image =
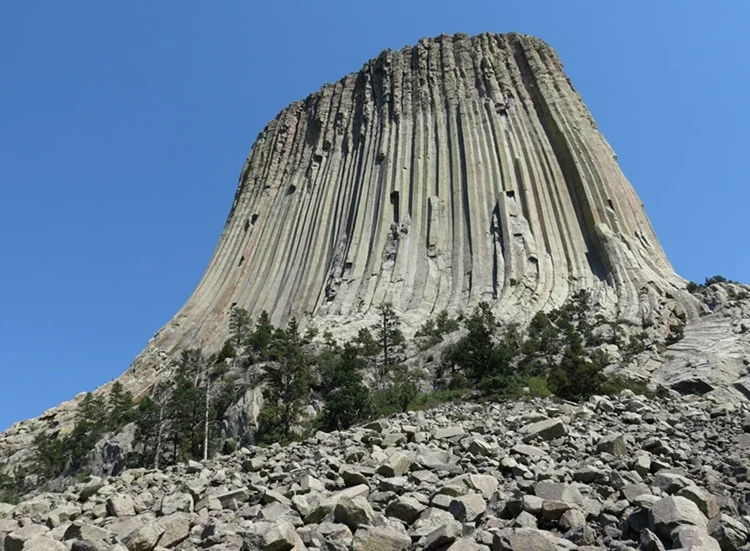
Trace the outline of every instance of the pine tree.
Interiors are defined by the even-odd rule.
[[[235,307],[231,310],[230,317],[230,341],[235,351],[235,362],[242,349],[247,343],[250,337],[251,331],[251,321],[248,312],[244,309]]]
[[[123,426],[133,420],[134,413],[132,395],[129,391],[125,391],[120,381],[116,381],[112,386],[107,401],[108,415],[107,426],[107,430],[111,431]]]
[[[250,338],[250,342],[254,350],[258,352],[263,357],[267,356],[274,337],[275,329],[271,322],[268,312],[264,310],[260,315],[258,319],[254,330]]]
[[[321,383],[325,404],[320,421],[323,430],[341,430],[363,421],[371,416],[373,408],[369,390],[364,386],[361,371],[367,366],[366,362],[359,357],[357,348],[353,344],[347,343],[341,353],[324,367],[321,374]]]
[[[272,355],[276,361],[266,366],[264,394],[265,403],[260,415],[261,434],[264,441],[271,442],[288,442],[293,438],[293,426],[298,420],[303,408],[309,401],[311,374],[309,362],[303,351],[297,321],[293,318],[289,323],[287,329],[277,333],[273,346]]]
[[[70,469],[77,470],[84,466],[87,456],[107,429],[107,424],[109,416],[105,399],[100,395],[88,392],[76,410],[75,425],[69,437],[69,445]]]
[[[171,445],[170,456],[173,463],[189,459],[198,459],[202,454],[205,399],[206,389],[200,384],[207,365],[200,349],[189,349],[183,351],[177,368],[173,390],[166,404],[165,411],[166,427],[166,439]]]
[[[379,366],[378,373],[379,385],[383,388],[391,367],[401,360],[400,355],[403,350],[403,346],[405,340],[400,328],[401,321],[393,308],[391,303],[384,303],[378,308],[379,322],[376,329],[376,340],[379,344],[383,355],[382,363]]]

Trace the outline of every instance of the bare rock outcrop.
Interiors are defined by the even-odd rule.
[[[215,352],[229,335],[229,315],[233,307],[245,308],[254,319],[265,310],[277,326],[296,316],[301,325],[335,331],[337,338],[347,338],[374,321],[378,306],[389,301],[412,334],[427,317],[445,309],[450,315],[468,311],[484,300],[501,320],[523,323],[538,311],[558,307],[576,291],[588,290],[598,311],[606,318],[651,326],[663,334],[676,324],[684,327],[685,339],[665,350],[646,353],[628,369],[683,392],[713,393],[732,398],[750,397],[748,306],[731,306],[725,286],[692,295],[670,265],[639,199],[552,48],[537,38],[516,34],[456,35],[420,40],[415,46],[384,52],[355,72],[284,109],[259,135],[244,166],[226,225],[206,272],[184,307],[155,335],[119,381],[139,399],[173,374],[170,359],[185,347],[198,346]],[[75,399],[0,435],[0,457],[17,464],[35,435],[63,432],[72,420]],[[235,432],[239,434],[258,410],[258,397],[253,395],[236,408]]]

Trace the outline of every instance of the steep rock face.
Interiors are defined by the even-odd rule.
[[[414,325],[443,308],[453,313],[471,309],[481,301],[489,301],[501,318],[523,321],[539,309],[557,306],[573,291],[590,288],[604,312],[638,322],[663,305],[663,296],[677,297],[685,283],[674,274],[637,196],[617,165],[616,157],[564,73],[556,53],[542,41],[525,35],[477,35],[442,36],[396,52],[386,51],[356,72],[283,110],[259,136],[244,167],[229,219],[207,271],[185,306],[151,343],[151,349],[171,350],[200,343],[216,348],[226,336],[228,314],[233,305],[247,309],[254,318],[265,309],[277,325],[295,316],[302,322],[343,330],[369,321],[378,305],[389,300],[407,323]],[[682,301],[691,312],[695,307],[687,294]]]
[[[750,327],[750,304],[731,316],[723,306],[714,308],[688,293],[666,258],[639,199],[581,99],[565,75],[556,53],[542,41],[525,35],[440,36],[396,52],[386,51],[356,72],[283,110],[260,134],[244,166],[227,223],[208,269],[187,303],[149,343],[120,381],[138,397],[147,394],[154,383],[172,377],[171,358],[184,347],[197,346],[216,351],[229,335],[229,313],[234,306],[246,308],[254,319],[265,309],[279,326],[295,315],[303,325],[312,324],[343,339],[373,322],[378,305],[389,300],[404,321],[407,334],[440,309],[455,315],[487,300],[500,319],[524,323],[538,310],[560,306],[572,292],[590,289],[598,311],[610,319],[644,322],[667,331],[671,323],[687,321],[686,340],[673,355],[643,358],[640,373],[669,384],[708,378],[711,389],[729,385],[733,396],[750,396],[750,335],[742,329],[725,343],[718,368],[714,352],[702,343],[727,326]],[[35,435],[69,430],[77,400],[71,400],[0,435],[0,456],[19,464]],[[257,409],[251,399],[235,418],[242,421]],[[700,368],[698,376],[684,376],[687,363]]]

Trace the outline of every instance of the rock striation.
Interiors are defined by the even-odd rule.
[[[657,239],[638,196],[618,166],[616,157],[564,72],[556,52],[541,40],[523,34],[454,35],[420,40],[416,46],[384,52],[355,72],[284,109],[259,135],[244,166],[226,225],[204,276],[183,308],[156,334],[119,381],[139,399],[173,375],[173,359],[183,348],[199,346],[208,352],[217,351],[228,337],[230,311],[242,307],[255,319],[265,310],[277,326],[296,316],[301,325],[332,331],[341,340],[374,323],[379,305],[389,301],[404,322],[407,336],[440,310],[455,316],[487,301],[500,321],[526,322],[538,311],[556,308],[579,289],[591,292],[598,315],[647,329],[654,343],[675,327],[684,328],[685,339],[668,347],[652,346],[627,367],[632,373],[684,393],[710,394],[722,401],[750,398],[750,304],[747,290],[735,284],[713,285],[696,294],[688,293],[685,280],[676,275]],[[71,400],[0,435],[0,457],[10,466],[23,464],[34,436],[69,430],[77,400]],[[224,432],[236,435],[252,425],[260,406],[260,391],[255,389],[233,405]],[[116,444],[99,450],[106,463],[119,463],[133,436],[124,433]]]
[[[158,334],[149,348],[169,351],[193,345],[218,346],[227,335],[229,310],[237,305],[256,317],[265,309],[277,326],[292,318],[345,333],[372,319],[379,304],[389,300],[404,320],[414,326],[443,309],[453,314],[473,309],[480,301],[490,302],[500,319],[526,320],[537,310],[559,306],[574,290],[590,289],[602,310],[616,317],[640,322],[678,297],[690,316],[696,308],[663,252],[636,193],[619,168],[616,157],[565,74],[556,52],[539,39],[519,34],[467,36],[462,34],[421,40],[416,46],[384,52],[356,72],[287,107],[261,132],[243,168],[229,218],[207,271],[184,307]]]
[[[0,549],[81,551],[246,550],[407,551],[529,551],[709,549],[717,551],[747,550],[750,531],[750,482],[748,403],[729,406],[697,398],[661,402],[626,392],[615,398],[596,397],[578,406],[546,400],[450,405],[431,410],[401,414],[337,433],[323,433],[289,446],[251,447],[208,461],[183,464],[160,471],[130,468],[117,477],[91,477],[62,491],[31,495],[15,506],[0,503]]]

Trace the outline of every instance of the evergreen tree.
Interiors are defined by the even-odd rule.
[[[136,424],[135,439],[142,451],[132,454],[128,462],[130,467],[152,467],[158,469],[160,464],[159,459],[161,451],[161,439],[163,432],[164,413],[165,405],[150,397],[146,397],[139,402],[136,412]]]
[[[117,429],[132,421],[134,417],[132,394],[128,391],[125,391],[120,381],[116,381],[112,386],[107,401],[108,414],[107,427],[107,431],[112,431]]]
[[[235,307],[231,310],[230,317],[230,342],[237,354],[241,351],[250,338],[251,330],[251,321],[247,310]]]
[[[32,470],[42,481],[46,481],[54,479],[65,471],[69,463],[69,457],[70,439],[67,437],[62,437],[39,434],[34,440],[32,444],[33,453],[32,466]]]
[[[165,442],[169,442],[170,460],[175,463],[189,459],[196,459],[202,457],[203,429],[205,417],[205,395],[206,389],[200,384],[205,374],[206,365],[202,353],[199,349],[189,349],[183,351],[177,369],[173,390],[166,404],[165,411],[166,425]]]
[[[266,366],[264,394],[265,402],[261,412],[259,421],[261,426],[260,432],[265,442],[289,442],[293,436],[293,428],[309,399],[311,379],[311,372],[309,362],[304,353],[296,319],[293,318],[289,323],[287,329],[279,332],[274,340],[272,356],[276,361]]]
[[[373,336],[369,328],[361,328],[358,332],[357,336],[354,340],[358,347],[360,356],[371,357],[378,355],[382,349]]]
[[[68,443],[70,463],[69,467],[76,472],[86,464],[86,457],[106,431],[109,417],[105,399],[101,396],[88,392],[76,410],[75,425],[68,439]]]
[[[388,367],[400,361],[399,355],[403,348],[405,339],[400,329],[401,320],[394,310],[391,303],[384,303],[378,309],[379,316],[380,320],[377,327],[376,340],[380,345],[383,355],[383,365]]]
[[[368,364],[358,356],[358,350],[354,345],[347,343],[339,356],[337,356],[322,369],[321,382],[325,404],[320,421],[322,429],[328,431],[345,429],[366,419],[372,414],[372,404],[369,390],[364,386],[361,372]]]
[[[258,352],[263,357],[267,357],[273,340],[275,329],[271,322],[268,312],[264,310],[260,315],[258,319],[254,330],[250,338],[250,343],[254,350]]]

